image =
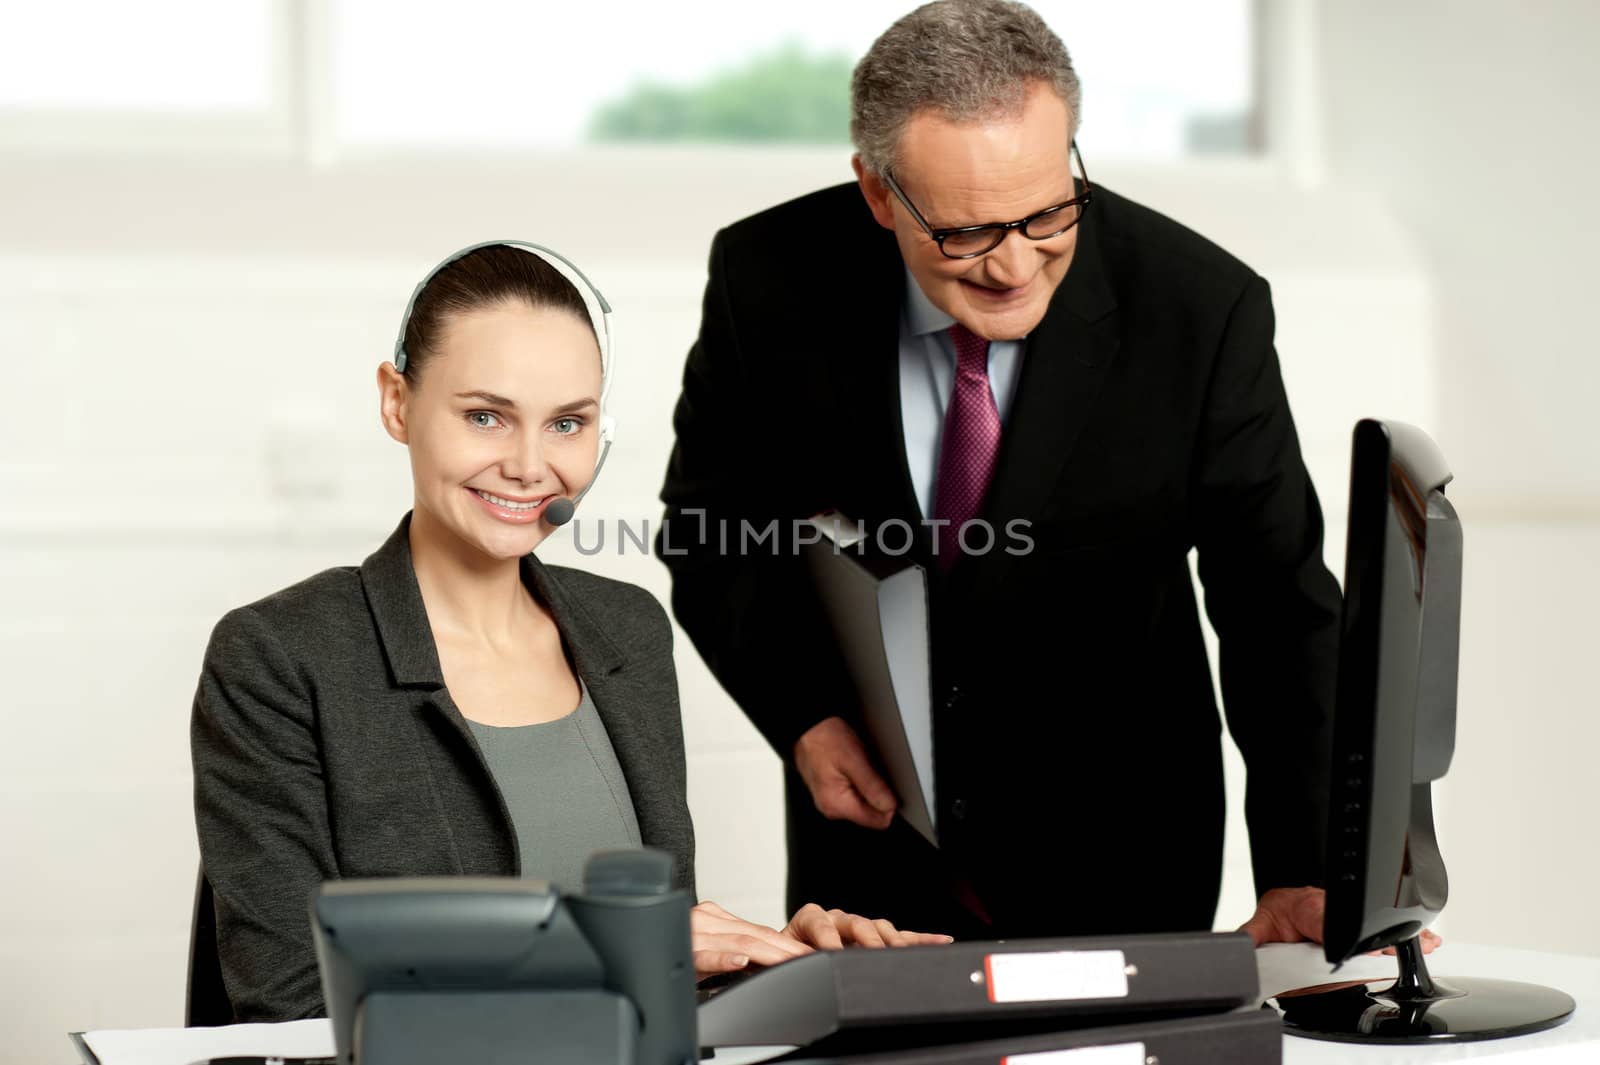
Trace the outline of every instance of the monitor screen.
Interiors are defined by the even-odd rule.
[[[1333,746],[1327,868],[1326,958],[1333,963],[1411,938],[1436,917],[1446,904],[1447,878],[1435,835],[1430,786],[1449,768],[1454,747],[1462,566],[1462,527],[1443,489],[1452,476],[1441,452],[1427,435],[1409,425],[1363,420],[1355,429],[1352,451],[1344,609]]]
[[[1278,992],[1268,1000],[1294,1035],[1345,1042],[1404,1043],[1492,1039],[1538,1031],[1562,1023],[1575,1009],[1571,996],[1545,986],[1475,976],[1432,978],[1419,935],[1445,906],[1449,884],[1434,827],[1432,785],[1448,771],[1454,753],[1463,560],[1461,523],[1443,490],[1453,477],[1439,449],[1424,431],[1403,423],[1362,420],[1353,433],[1345,587],[1330,780],[1324,954],[1335,966],[1361,953],[1394,946],[1398,973],[1394,980],[1350,980]]]

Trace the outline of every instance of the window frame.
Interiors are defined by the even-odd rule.
[[[315,85],[313,24],[318,21],[319,0],[268,0],[270,34],[268,103],[264,108],[183,113],[153,109],[117,109],[82,106],[22,107],[0,105],[0,152],[21,155],[75,155],[152,157],[271,158],[285,160],[306,157],[307,123],[313,112],[310,89]]]

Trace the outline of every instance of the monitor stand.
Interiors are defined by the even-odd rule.
[[[1428,1043],[1493,1039],[1530,1033],[1553,1027],[1567,1020],[1575,1008],[1574,999],[1563,992],[1539,985],[1484,978],[1451,978],[1448,983],[1434,980],[1428,972],[1418,937],[1412,937],[1396,946],[1399,976],[1392,984],[1384,980],[1332,983],[1282,992],[1264,1003],[1279,1012],[1287,1032],[1303,1037],[1344,1042],[1383,1044]]]

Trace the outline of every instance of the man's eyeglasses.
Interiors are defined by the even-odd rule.
[[[944,256],[954,259],[974,258],[994,249],[1003,241],[1010,230],[1019,229],[1031,240],[1046,240],[1065,233],[1081,220],[1084,209],[1092,200],[1092,189],[1075,142],[1071,143],[1069,158],[1076,155],[1081,179],[1081,191],[1079,195],[1016,221],[937,229],[932,228],[918,209],[913,205],[887,168],[883,174],[884,182],[939,248]]]

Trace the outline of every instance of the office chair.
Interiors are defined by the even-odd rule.
[[[218,949],[213,892],[202,866],[198,872],[193,916],[185,1014],[185,1027],[208,1027],[225,1025],[233,1023],[233,1013],[223,980]]]

